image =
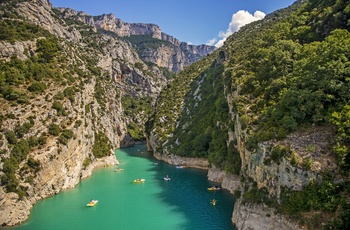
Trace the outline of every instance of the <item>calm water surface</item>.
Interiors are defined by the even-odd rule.
[[[95,170],[92,176],[82,181],[73,189],[64,191],[54,196],[38,202],[32,210],[30,218],[20,226],[7,228],[12,230],[61,230],[65,229],[100,230],[118,229],[125,230],[151,229],[156,230],[177,230],[182,229],[197,230],[230,230],[234,229],[231,222],[234,200],[233,196],[225,190],[210,192],[206,189],[215,184],[207,180],[207,171],[189,168],[179,169],[174,166],[155,160],[150,153],[146,152],[146,148],[143,144],[129,148],[124,148],[116,151],[116,155],[121,164],[120,165]],[[85,207],[90,199],[99,199],[98,205],[92,207]],[[143,178],[147,180],[142,184],[131,183],[135,178]],[[213,207],[209,201],[214,198],[218,200],[217,205]],[[123,168],[123,172],[115,172],[115,167]],[[166,181],[162,178],[168,174],[171,181]],[[153,164],[158,161],[158,165]]]

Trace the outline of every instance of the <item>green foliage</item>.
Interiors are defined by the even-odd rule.
[[[151,114],[153,110],[152,102],[150,97],[146,97],[136,98],[128,96],[124,96],[123,98],[122,96],[122,104],[124,112],[125,117],[126,117],[132,120],[128,123],[128,124],[127,128],[128,132],[131,136],[133,139],[138,140],[145,139],[145,125],[144,125],[148,118]]]
[[[104,87],[102,83],[102,81],[97,81],[95,87],[95,91],[94,95],[97,101],[101,107],[102,111],[105,111],[106,105],[106,96],[105,98],[106,93],[104,92],[106,92]]]
[[[57,111],[57,115],[64,115],[65,113],[65,109],[64,109],[62,104],[60,102],[56,101],[54,101],[52,107],[54,109]]]
[[[302,165],[305,169],[310,170],[312,168],[313,162],[311,158],[304,158],[302,164]]]
[[[23,140],[18,141],[11,151],[10,156],[11,157],[2,159],[3,163],[3,165],[2,170],[4,174],[1,177],[1,185],[5,187],[7,192],[17,192],[21,197],[23,194],[21,189],[19,186],[19,182],[15,175],[15,173],[19,166],[19,163],[26,159],[26,158],[29,153],[30,149],[29,145],[27,141],[22,139]]]
[[[207,157],[210,162],[232,172],[237,172],[241,165],[238,159],[239,154],[234,143],[227,144],[229,131],[240,130],[242,145],[254,154],[259,142],[271,140],[282,140],[288,135],[306,125],[324,125],[337,128],[337,135],[334,148],[340,165],[347,176],[350,163],[350,127],[349,123],[350,117],[350,74],[350,9],[348,1],[338,0],[314,0],[298,2],[288,9],[279,11],[268,16],[266,20],[257,21],[243,27],[227,39],[224,46],[212,55],[183,70],[173,80],[161,93],[158,99],[155,113],[147,124],[147,132],[155,134],[158,139],[157,151],[161,152],[164,147],[170,152],[181,155]],[[287,214],[300,217],[306,212],[314,211],[334,217],[330,224],[333,229],[345,229],[349,224],[349,194],[346,183],[334,183],[334,180],[325,180],[321,183],[312,182],[301,191],[281,191],[281,206],[274,204]],[[269,161],[279,163],[282,158],[290,159],[292,165],[311,169],[313,165],[312,158],[305,158],[302,162],[287,146],[275,146],[271,152]],[[262,202],[272,204],[268,197],[268,192],[254,185],[243,194],[244,201]],[[218,68],[212,60],[218,56],[225,60],[219,74],[213,74]],[[241,127],[233,127],[230,115],[241,122]],[[225,105],[226,97],[232,107],[231,112]],[[311,154],[316,148],[310,145],[307,149]],[[314,221],[318,220],[319,216],[314,216]]]
[[[154,38],[150,35],[131,35],[127,37],[122,38],[132,43],[136,48],[139,54],[143,51],[147,50],[148,49],[156,49],[162,45],[173,46],[170,42]]]
[[[30,128],[32,128],[34,125],[34,121],[32,120],[28,121],[30,122],[25,123],[22,125],[16,125],[14,131],[16,135],[18,138],[22,138],[23,136],[29,132]]]
[[[227,159],[225,162],[225,171],[226,171],[233,174],[238,175],[240,174],[240,172],[242,165],[242,161],[238,150],[235,146],[233,141],[231,141],[227,149]]]
[[[57,54],[59,50],[59,48],[57,40],[54,38],[50,38],[46,39],[39,39],[37,42],[37,52],[39,53],[39,57],[42,62],[47,63],[51,62]]]
[[[28,103],[28,98],[25,92],[21,90],[17,89],[15,89],[12,87],[5,87],[7,86],[0,88],[0,92],[3,96],[3,97],[9,101],[16,101],[17,103],[22,104]]]
[[[16,41],[21,41],[34,40],[34,38],[43,37],[50,35],[48,31],[46,31],[39,27],[40,26],[30,24],[23,21],[15,20],[1,20],[0,23],[0,40],[7,41],[12,43]]]
[[[14,131],[9,131],[5,133],[6,141],[7,139],[8,143],[13,145],[17,143],[18,140],[17,139],[16,135]]]
[[[51,135],[55,136],[59,136],[61,132],[61,130],[59,126],[59,125],[53,123],[51,124],[50,125],[48,129],[48,133]]]
[[[40,168],[40,162],[35,160],[31,157],[29,157],[27,163],[27,165],[31,168],[36,172],[38,172]]]
[[[91,162],[90,158],[85,158],[84,163],[83,161],[83,166],[85,170],[91,163]]]
[[[264,141],[272,139],[282,139],[295,130],[302,124],[323,124],[329,122],[330,115],[334,111],[338,111],[343,104],[350,99],[348,75],[350,64],[349,60],[350,38],[349,28],[338,18],[350,16],[347,9],[347,4],[341,1],[329,2],[328,9],[320,8],[321,3],[301,5],[299,9],[290,11],[288,15],[278,20],[255,22],[244,27],[228,39],[225,46],[230,58],[227,63],[225,75],[231,81],[233,86],[228,88],[232,93],[238,93],[237,97],[233,98],[234,111],[244,118],[244,128],[253,131],[252,133],[258,141]],[[332,18],[337,14],[337,23],[331,23],[334,27],[329,27],[328,23],[334,19],[318,24],[318,22],[324,20],[324,16]],[[340,143],[340,151],[344,149]]]
[[[58,92],[53,98],[53,99],[58,100],[63,100],[65,96],[63,92]]]
[[[350,167],[350,155],[348,154],[350,147],[350,105],[345,104],[341,109],[339,113],[336,111],[332,113],[331,121],[337,128],[337,132],[336,145],[334,146],[334,150],[337,156],[338,163],[345,169],[349,169]]]
[[[140,140],[145,138],[144,133],[143,133],[141,128],[135,123],[133,122],[129,122],[127,126],[128,133],[129,133],[131,137],[135,140]]]
[[[156,111],[152,116],[147,123],[146,133],[151,133],[149,132],[154,129],[159,138],[157,141],[160,143],[164,142],[169,135],[175,130],[175,125],[178,118],[179,118],[183,108],[184,96],[188,93],[190,89],[190,85],[200,74],[202,72],[209,67],[215,57],[216,56],[208,56],[208,57],[197,62],[188,67],[185,67],[184,70],[179,73],[177,77],[166,86],[164,90],[162,90],[157,100]]]
[[[265,204],[270,202],[266,188],[264,188],[258,189],[257,185],[258,184],[254,183],[249,191],[247,191],[243,194],[242,198],[242,202],[245,203],[256,203],[260,204],[261,203],[265,203]]]
[[[35,136],[30,136],[28,140],[28,143],[31,148],[35,147],[39,145],[38,138]]]
[[[105,133],[101,132],[96,132],[95,135],[95,140],[92,151],[94,156],[97,158],[101,158],[105,156],[109,156],[111,152],[112,146],[108,138]]]
[[[15,172],[18,166],[18,162],[12,157],[8,158],[3,159],[3,168],[2,170],[4,174],[1,177],[1,185],[4,186],[5,186],[7,192],[16,192],[19,184],[18,180],[15,175]]]
[[[295,215],[301,212],[307,212],[311,210],[321,210],[325,211],[334,212],[338,207],[341,201],[339,191],[344,189],[343,185],[338,185],[331,181],[326,180],[319,184],[319,183],[312,181],[301,191],[292,191],[284,190],[281,194],[281,207],[282,211],[290,215]]]
[[[292,152],[289,146],[277,145],[273,147],[271,151],[271,160],[272,160],[278,164],[279,164],[282,159],[287,156],[290,156]]]
[[[82,125],[82,120],[76,120],[74,126],[74,128],[76,128],[80,127],[81,123]]]
[[[191,87],[184,102],[184,106],[176,128],[175,128],[173,137],[169,139],[167,146],[176,146],[176,154],[189,157],[209,157],[209,161],[214,164],[224,167],[224,162],[227,156],[227,150],[226,137],[227,129],[225,128],[218,127],[217,123],[227,124],[228,106],[223,94],[223,84],[221,76],[223,70],[223,66],[218,64],[213,63],[213,67],[207,71],[203,72],[190,86]]]
[[[47,87],[47,81],[60,77],[60,70],[58,70],[56,66],[49,63],[44,63],[39,57],[37,56],[33,56],[23,61],[13,56],[10,61],[6,62],[0,61],[0,93],[2,97],[11,102],[16,102],[20,104],[28,103],[30,102],[28,93],[40,93],[45,91]],[[56,51],[55,53],[52,53],[53,56],[59,56]],[[50,52],[49,50],[44,52]]]
[[[63,93],[65,97],[67,97],[72,103],[74,102],[74,98],[76,91],[75,93],[75,88],[73,87],[66,87],[68,88],[64,89]]]
[[[23,161],[27,156],[29,153],[30,149],[29,144],[26,140],[22,139],[20,139],[12,149],[11,152],[11,156],[13,156],[16,160],[18,163]]]
[[[63,129],[65,130],[62,130],[60,135],[58,139],[59,143],[66,145],[68,144],[68,141],[74,137],[74,133],[73,131],[68,129]]]
[[[45,91],[47,87],[45,83],[41,82],[33,82],[27,89],[29,90],[27,91],[33,92],[37,92],[41,93]]]

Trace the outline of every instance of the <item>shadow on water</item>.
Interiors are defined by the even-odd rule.
[[[156,196],[159,197],[160,201],[172,206],[175,211],[183,213],[187,220],[187,223],[180,227],[182,229],[209,229],[213,230],[218,229],[235,229],[232,224],[231,221],[234,203],[233,195],[224,189],[217,191],[208,191],[207,188],[219,184],[207,180],[207,170],[204,170],[192,168],[178,168],[174,165],[171,165],[161,161],[156,160],[153,156],[151,152],[147,152],[145,145],[140,145],[138,146],[134,146],[135,150],[133,151],[128,151],[128,156],[146,158],[152,162],[156,162],[156,165],[152,165],[148,170],[153,172],[153,176],[152,180],[156,181],[162,189]],[[211,203],[212,198],[217,200],[217,205],[213,206]],[[170,176],[170,181],[163,180],[166,175]]]

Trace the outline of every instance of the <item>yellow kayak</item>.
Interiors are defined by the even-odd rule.
[[[210,191],[217,191],[221,189],[222,188],[214,186],[207,189]]]
[[[98,200],[90,200],[90,201],[86,206],[90,207],[95,206],[98,202]]]
[[[144,183],[145,181],[145,179],[136,179],[131,182],[135,183]]]

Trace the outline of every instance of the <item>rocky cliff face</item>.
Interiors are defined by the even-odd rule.
[[[128,23],[124,22],[120,19],[116,18],[114,14],[105,14],[98,16],[91,16],[87,15],[83,12],[79,12],[66,8],[58,8],[61,12],[63,18],[77,20],[95,28],[95,30],[100,29],[112,32],[121,37],[128,37],[134,35],[148,35],[161,41],[165,41],[169,43],[161,43],[162,45],[156,48],[150,47],[147,49],[143,49],[138,53],[141,59],[146,62],[156,63],[158,66],[167,68],[174,72],[179,72],[185,67],[195,62],[211,53],[216,49],[214,46],[202,45],[197,46],[195,45],[190,45],[185,42],[181,42],[177,39],[167,34],[163,33],[158,25],[141,23]]]
[[[332,133],[329,130],[322,127],[315,127],[311,130],[291,134],[282,141],[272,141],[260,143],[256,151],[249,151],[246,146],[246,142],[248,135],[241,127],[240,117],[236,113],[231,112],[231,118],[234,123],[234,129],[229,135],[229,141],[233,141],[237,143],[237,149],[239,149],[240,155],[242,162],[241,173],[243,177],[248,178],[255,183],[258,189],[266,189],[268,196],[279,201],[282,189],[298,190],[299,191],[311,181],[322,181],[322,172],[326,170],[334,170],[337,166],[330,156],[330,150],[327,155],[327,142],[331,137]],[[232,218],[232,221],[238,229],[301,229],[300,225],[280,214],[276,214],[274,209],[263,204],[256,204],[248,202],[243,202],[243,197],[236,201]],[[284,154],[278,153],[284,157],[277,159],[273,159],[273,149],[277,146],[288,146],[289,153]],[[246,182],[242,182],[240,186],[235,186],[235,191],[241,191],[242,196],[247,191],[243,188],[250,185]],[[230,109],[230,111],[233,111],[232,107],[235,96],[231,95],[227,97]],[[312,159],[313,164],[306,168],[303,162],[307,159]],[[316,148],[312,151],[308,151],[306,147],[312,143]]]
[[[156,66],[148,67],[142,60],[129,43],[112,36],[90,32],[98,27],[88,27],[91,23],[95,25],[94,19],[83,13],[77,13],[73,11],[66,11],[67,15],[71,15],[87,24],[75,23],[58,17],[49,1],[41,0],[19,1],[12,10],[19,17],[13,20],[23,20],[46,30],[59,39],[60,50],[56,58],[63,62],[56,61],[57,76],[66,76],[69,80],[62,78],[58,81],[50,80],[46,82],[47,88],[41,94],[32,94],[26,103],[12,103],[0,97],[0,102],[2,106],[1,117],[1,144],[0,169],[3,170],[5,160],[9,158],[13,146],[9,143],[4,134],[15,130],[16,126],[22,125],[30,119],[33,125],[22,139],[42,138],[43,142],[39,147],[31,148],[29,154],[19,165],[15,175],[19,182],[19,186],[26,192],[20,196],[14,192],[7,192],[5,187],[0,187],[0,223],[4,225],[15,225],[21,223],[27,219],[34,204],[39,200],[58,193],[63,189],[72,188],[83,178],[89,176],[95,167],[118,164],[113,149],[134,144],[133,140],[128,136],[127,127],[128,118],[124,117],[124,112],[121,103],[122,96],[139,97],[143,96],[155,98],[167,81],[161,70]],[[8,63],[13,56],[24,62],[38,55],[37,46],[39,38],[33,40],[12,42],[0,41],[0,59]],[[97,157],[92,153],[100,132],[105,136],[110,144],[109,149],[103,158]],[[64,130],[72,131],[71,136],[66,140],[59,136],[50,135],[49,127],[52,123]],[[37,172],[26,172],[27,161],[30,157],[41,164]],[[65,97],[57,99],[57,95],[61,95],[69,87],[73,88],[74,99]],[[58,99],[63,115],[52,105]],[[1,3],[2,14],[9,7],[8,3]]]
[[[234,213],[232,218],[232,222],[236,225],[237,229],[242,230],[260,229],[273,230],[290,230],[299,229],[299,226],[288,219],[282,215],[274,213],[274,210],[264,205],[250,204],[242,204],[242,200],[236,200],[234,208]]]

